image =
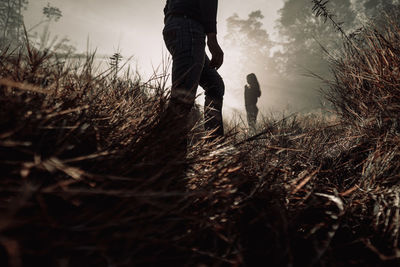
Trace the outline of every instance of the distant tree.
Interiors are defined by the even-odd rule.
[[[354,2],[354,6],[357,13],[358,19],[360,24],[366,23],[369,19],[381,17],[383,13],[383,12],[388,13],[392,13],[392,11],[399,10],[400,1],[398,0],[355,0]]]
[[[45,24],[48,26],[53,22],[57,22],[62,16],[62,12],[59,8],[52,6],[48,3],[42,10],[42,12],[43,16],[41,20],[36,23],[35,25],[30,28],[29,29],[30,32],[34,30],[40,26],[44,24]]]
[[[263,27],[262,19],[264,18],[261,11],[254,11],[249,14],[248,18],[242,19],[236,14],[228,18],[227,23],[227,34],[225,38],[227,47],[232,47],[231,54],[235,51],[239,51],[238,58],[236,65],[240,70],[238,74],[242,77],[246,77],[247,73],[257,73],[260,80],[261,89],[269,92],[263,95],[264,99],[260,99],[260,107],[267,104],[266,108],[298,110],[308,107],[312,108],[311,102],[315,103],[316,91],[309,90],[319,86],[314,84],[311,85],[304,76],[297,75],[293,75],[293,69],[300,64],[300,53],[296,58],[290,57],[287,53],[294,48],[289,47],[291,41],[295,41],[295,38],[284,38],[283,42],[277,43],[272,41],[268,33]],[[276,101],[271,100],[270,95],[277,96]],[[313,60],[313,58],[307,57],[304,61]],[[312,14],[309,10],[311,18]],[[296,54],[294,50],[292,54]]]
[[[15,44],[20,42],[23,35],[23,25],[24,21],[22,12],[27,9],[28,0],[0,0],[0,23],[1,37],[0,44],[14,43]]]
[[[263,27],[262,21],[263,17],[260,11],[251,12],[248,18],[242,19],[236,14],[227,19],[228,33],[225,38],[228,45],[239,48],[241,65],[252,70],[258,70],[260,79],[265,81],[267,89],[274,87],[289,100],[290,105],[300,107],[318,107],[321,100],[318,90],[321,86],[317,79],[308,77],[313,73],[329,79],[330,69],[327,60],[328,53],[334,57],[342,43],[342,38],[350,38],[358,27],[362,26],[364,22],[361,18],[366,18],[376,15],[382,14],[382,10],[388,10],[398,7],[398,0],[314,0],[286,0],[283,7],[279,10],[280,18],[275,22],[280,38],[279,42],[273,42]],[[316,2],[325,5],[329,13],[329,17],[320,14],[316,17],[318,10],[313,9]],[[330,20],[328,24],[324,22]]]
[[[109,58],[110,62],[109,63],[112,69],[113,75],[113,80],[116,81],[118,77],[118,73],[120,69],[121,59],[122,61],[123,56],[118,52],[116,53],[115,53]]]
[[[334,50],[340,42],[341,35],[334,26],[328,23],[324,23],[325,18],[314,16],[312,11],[313,5],[312,1],[308,0],[287,0],[280,12],[280,17],[277,22],[277,28],[282,38],[284,39],[282,47],[282,53],[277,56],[284,58],[279,61],[284,62],[286,71],[290,73],[305,70],[309,70],[324,75],[328,72],[328,67],[323,58],[324,56],[322,47],[328,51]],[[343,31],[347,31],[351,32],[354,28],[354,24],[356,16],[352,8],[351,0],[336,0],[328,3],[328,7],[334,15],[336,21]]]
[[[389,10],[394,7],[398,4],[398,1],[394,0],[358,0],[359,2],[363,2],[364,4],[365,9],[371,14],[372,14],[376,15],[377,11],[388,10]]]
[[[68,39],[63,38],[60,42],[57,37],[51,38],[50,28],[51,24],[58,21],[62,17],[62,13],[60,9],[56,7],[52,6],[48,3],[46,7],[42,9],[43,19],[30,29],[30,31],[39,26],[44,24],[43,32],[40,35],[36,33],[32,36],[37,40],[37,45],[40,50],[49,50],[55,47],[62,47],[64,42],[68,42]]]
[[[66,37],[60,39],[58,36],[52,36],[50,29],[51,25],[57,22],[61,19],[63,15],[61,10],[57,7],[53,6],[48,3],[42,10],[43,15],[42,19],[29,29],[30,37],[31,40],[39,50],[51,50],[58,54],[65,55],[69,55],[75,53],[76,49],[70,42],[70,40]],[[40,34],[32,31],[36,29],[42,25],[42,31]]]
[[[24,22],[23,11],[27,10],[28,0],[0,0],[0,47],[6,45],[11,45],[14,47],[18,46],[25,41]],[[68,38],[59,39],[56,37],[50,40],[50,32],[49,30],[51,23],[56,22],[62,17],[62,13],[59,8],[52,6],[48,3],[42,10],[43,15],[43,19],[41,20],[35,25],[29,29],[27,29],[29,38],[33,44],[35,44],[39,50],[49,50],[49,49],[62,54],[69,54],[75,50],[74,46],[71,45]],[[33,30],[43,24],[45,25],[43,31],[40,35],[36,32],[32,34]]]
[[[282,85],[288,97],[292,99],[291,103],[306,110],[310,107],[314,108],[319,107],[323,101],[319,93],[322,84],[315,78],[309,77],[313,74],[328,78],[330,74],[329,65],[327,61],[327,51],[332,54],[340,47],[342,35],[331,23],[324,23],[325,17],[316,17],[313,13],[313,2],[310,0],[287,0],[279,11],[280,16],[276,22],[276,28],[278,31],[280,38],[279,50],[274,54],[272,60],[282,78]],[[356,16],[352,8],[351,0],[336,0],[328,3],[328,7],[332,12],[339,27],[346,33],[354,31],[354,23]]]
[[[250,13],[246,19],[240,18],[236,13],[227,19],[227,35],[225,36],[226,44],[239,49],[241,65],[255,69],[261,69],[267,72],[270,68],[270,54],[273,43],[270,39],[269,35],[265,29],[263,29],[263,24],[261,21],[264,17],[261,11],[257,10]]]
[[[62,13],[60,9],[56,7],[52,6],[48,3],[48,5],[47,6],[43,8],[43,13],[47,19],[47,21],[53,21],[51,20],[57,21],[62,17]]]

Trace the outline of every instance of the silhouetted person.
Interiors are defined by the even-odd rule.
[[[245,106],[247,114],[247,119],[249,127],[252,131],[255,131],[256,123],[258,112],[257,103],[258,99],[261,95],[261,92],[259,83],[255,74],[251,73],[251,74],[247,75],[247,83],[248,83],[245,87],[244,98],[245,96]]]
[[[172,82],[171,97],[167,111],[169,120],[179,120],[175,128],[180,131],[180,136],[186,136],[188,131],[187,127],[188,115],[195,102],[197,88],[199,84],[205,91],[205,129],[214,131],[214,137],[218,137],[224,134],[222,118],[222,106],[225,87],[222,79],[216,70],[222,65],[224,54],[217,41],[216,17],[217,17],[218,0],[168,0],[164,9],[165,17],[165,26],[163,30],[163,35],[166,46],[172,56],[173,63],[172,68]],[[206,54],[206,44],[212,55],[211,61]],[[186,140],[181,141],[185,144]]]

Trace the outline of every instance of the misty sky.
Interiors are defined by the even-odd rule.
[[[25,16],[25,22],[28,29],[44,19],[42,9],[49,3],[62,11],[63,17],[57,22],[52,24],[50,29],[52,36],[68,37],[73,45],[81,52],[87,51],[87,41],[89,37],[91,51],[97,50],[97,55],[110,55],[118,51],[126,58],[133,56],[132,63],[146,80],[153,72],[153,66],[159,66],[162,58],[162,52],[167,53],[162,39],[163,17],[163,10],[166,0],[39,0],[30,0]],[[219,0],[218,27],[220,43],[223,43],[223,38],[226,33],[226,19],[235,13],[244,18],[252,11],[261,9],[264,15],[264,27],[273,38],[275,20],[279,17],[278,10],[283,7],[284,0]],[[244,110],[243,99],[243,87],[246,82],[244,77],[240,80],[232,76],[233,69],[237,68],[236,63],[230,63],[230,59],[234,58],[234,51],[225,51],[225,63],[220,70],[221,74],[225,81],[227,89],[225,96],[224,112]],[[40,34],[42,30],[39,28],[34,29]],[[197,100],[202,103],[202,96]],[[203,93],[200,89],[197,93]]]
[[[125,57],[134,56],[142,72],[150,72],[151,64],[158,65],[162,54],[163,43],[161,33],[163,25],[163,8],[166,0],[39,0],[30,0],[25,17],[28,28],[39,22],[42,18],[42,9],[48,3],[61,9],[63,16],[58,22],[52,25],[51,32],[60,37],[67,36],[80,51],[86,51],[88,36],[92,49],[97,48],[98,54],[111,54],[119,50]],[[225,20],[235,12],[244,17],[253,10],[262,9],[264,16],[265,28],[272,34],[274,27],[274,22],[278,16],[277,12],[283,5],[283,0],[219,0],[218,30],[221,41],[226,32],[226,25]]]

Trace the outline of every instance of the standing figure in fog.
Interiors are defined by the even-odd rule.
[[[245,87],[244,98],[245,96],[245,106],[247,114],[247,118],[248,124],[250,129],[254,132],[256,127],[256,123],[258,112],[257,103],[258,99],[261,95],[261,92],[259,83],[255,74],[251,73],[251,74],[247,75],[247,83]]]
[[[222,118],[222,106],[225,87],[222,79],[217,71],[223,63],[224,54],[217,41],[217,16],[218,0],[168,0],[164,9],[165,19],[165,26],[163,30],[163,35],[166,46],[172,56],[173,63],[172,68],[172,82],[171,97],[167,111],[169,120],[179,120],[180,123],[175,126],[180,132],[180,136],[186,136],[188,132],[187,126],[188,116],[195,102],[196,95],[198,84],[205,90],[205,129],[213,131],[213,138],[223,136],[224,132]],[[206,54],[206,45],[212,56],[210,60]]]

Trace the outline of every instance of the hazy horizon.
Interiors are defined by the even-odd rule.
[[[331,38],[336,38],[334,29],[318,31],[327,25],[318,25],[312,12],[312,5],[310,1],[278,0],[250,0],[245,2],[241,0],[219,0],[218,34],[221,45],[225,52],[225,61],[219,72],[227,84],[223,112],[244,111],[243,88],[246,83],[245,76],[249,73],[257,73],[263,92],[259,102],[259,108],[265,114],[273,110],[286,110],[297,111],[317,108],[319,106],[317,92],[321,86],[317,82],[303,76],[307,70],[326,73],[326,64],[321,62],[322,56],[314,51],[319,48],[318,41],[331,46],[334,42]],[[48,3],[62,10],[62,18],[57,22],[52,22],[49,29],[52,36],[68,37],[78,52],[96,51],[97,55],[110,56],[118,51],[125,59],[133,57],[130,65],[137,70],[145,80],[153,74],[153,68],[160,65],[164,56],[168,54],[162,38],[164,1],[156,0],[139,1],[129,0],[110,1],[106,0],[71,0],[67,1],[57,0],[31,0],[24,15],[25,23],[28,29],[43,20],[42,10]],[[264,18],[259,21],[268,34],[267,41],[258,42],[258,36],[253,36],[250,42],[245,41],[238,45],[229,46],[224,39],[227,34],[227,19],[236,13],[240,18],[247,19],[250,12],[261,10]],[[343,16],[347,12],[353,12],[356,5],[360,8],[357,14],[364,12],[366,4],[369,8],[381,0],[337,0],[329,3],[340,10],[338,15]],[[279,47],[276,42],[281,42],[286,42],[286,52],[273,59],[267,56],[271,48],[264,53],[263,46],[270,41],[275,42],[273,48]],[[281,73],[273,70],[274,66],[265,67],[269,64],[280,64],[286,68],[295,67],[299,70]],[[40,33],[44,30],[39,27],[31,31]],[[352,15],[348,13],[346,19],[351,24]],[[284,35],[277,28],[277,20]],[[248,38],[242,33],[242,40]],[[86,46],[89,39],[89,47]],[[203,93],[201,89],[197,93]]]
[[[161,33],[163,26],[163,8],[166,1],[154,0],[141,1],[129,0],[110,1],[104,0],[87,0],[83,1],[75,0],[64,1],[60,0],[37,0],[29,2],[27,11],[25,13],[25,21],[28,29],[39,22],[42,17],[42,9],[49,3],[62,11],[63,17],[57,22],[51,25],[52,36],[66,37],[70,38],[71,42],[79,51],[83,52],[87,51],[87,42],[89,38],[91,50],[97,49],[97,55],[110,55],[118,51],[126,58],[133,56],[141,71],[150,74],[152,65],[157,65],[161,62],[162,50],[165,49]],[[284,0],[275,0],[266,2],[265,0],[250,0],[245,2],[238,0],[219,0],[218,33],[221,43],[226,33],[226,19],[235,13],[245,18],[252,11],[260,9],[265,14],[264,25],[268,32],[274,32],[274,22],[278,17],[277,11],[282,7]]]
[[[134,56],[131,64],[138,68],[139,73],[146,79],[151,76],[153,68],[160,65],[164,53],[168,53],[165,47],[162,37],[164,1],[157,0],[139,1],[118,0],[120,1],[94,0],[81,1],[77,0],[64,1],[58,0],[36,0],[29,2],[28,8],[25,14],[25,20],[28,29],[39,22],[42,17],[42,9],[49,3],[62,11],[63,17],[57,22],[52,24],[50,28],[52,36],[68,37],[73,45],[81,52],[86,52],[88,39],[90,43],[90,51],[96,50],[97,55],[110,55],[119,51],[125,59]],[[244,18],[252,11],[261,10],[265,17],[263,21],[264,27],[270,35],[274,33],[275,20],[279,17],[278,10],[283,7],[284,0],[267,1],[263,0],[251,0],[244,2],[240,0],[219,0],[218,33],[219,39],[223,46],[225,36],[227,32],[226,19],[235,13]],[[233,66],[229,66],[229,51],[225,51],[227,60],[219,71],[227,83],[227,90],[225,98],[225,113],[228,109],[235,110],[243,110],[241,90],[245,83],[244,76],[242,84],[231,84],[229,75]],[[40,33],[41,29],[34,29]],[[202,93],[201,88],[197,93]]]

